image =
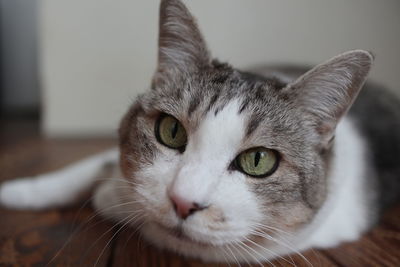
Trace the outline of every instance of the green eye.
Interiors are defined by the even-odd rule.
[[[278,165],[278,155],[276,151],[262,147],[256,147],[258,148],[253,148],[245,151],[238,155],[235,161],[237,168],[244,173],[251,176],[260,178],[265,177],[272,174],[276,169]]]
[[[176,149],[180,149],[186,146],[187,142],[187,137],[186,132],[184,128],[180,122],[174,117],[169,115],[164,114],[159,119],[156,124],[155,130],[156,136],[159,142],[164,145],[170,148]]]

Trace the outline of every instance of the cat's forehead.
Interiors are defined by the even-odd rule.
[[[271,113],[275,109],[283,110],[279,106],[284,102],[279,96],[279,92],[285,85],[284,83],[275,78],[267,78],[233,69],[226,65],[222,64],[221,65],[210,69],[188,74],[171,72],[163,78],[163,82],[155,86],[150,94],[150,107],[159,108],[163,111],[170,114],[183,119],[189,118],[193,122],[200,120],[211,111],[215,113],[215,115],[233,101],[237,101],[240,106],[239,113],[245,111],[255,113]]]
[[[234,99],[225,105],[219,112],[211,111],[206,114],[194,129],[190,132],[189,143],[187,149],[189,153],[186,154],[191,155],[197,155],[200,157],[209,158],[216,157],[222,159],[228,157],[226,160],[237,152],[236,150],[241,148],[245,139],[245,130],[247,126],[246,118],[245,114],[239,113],[240,103],[238,99]],[[222,160],[223,164],[225,164],[225,160]]]
[[[172,115],[182,122],[189,134],[197,132],[204,121],[218,121],[217,129],[229,129],[231,125],[244,124],[240,127],[236,127],[236,131],[243,131],[243,142],[248,142],[248,146],[255,145],[263,145],[271,147],[288,147],[302,139],[304,135],[301,128],[299,114],[293,109],[292,104],[281,95],[280,90],[284,87],[283,83],[276,79],[269,79],[238,71],[229,68],[221,67],[220,69],[188,75],[174,75],[153,89],[147,102],[148,108]],[[220,120],[220,112],[224,111],[222,117],[226,116],[228,109],[231,118]]]

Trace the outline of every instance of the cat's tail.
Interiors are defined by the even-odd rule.
[[[5,182],[0,185],[0,204],[8,208],[21,209],[45,209],[55,207],[64,206],[73,203],[86,192],[91,189],[99,178],[99,172],[107,165],[118,162],[118,149],[113,149],[90,157],[56,171],[32,177],[21,178]]]

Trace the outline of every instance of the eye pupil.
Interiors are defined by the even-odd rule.
[[[175,139],[177,134],[179,125],[178,124],[176,121],[173,126],[171,135],[173,139]]]
[[[235,168],[239,171],[252,177],[259,178],[263,178],[268,176],[275,172],[278,166],[279,159],[279,155],[277,151],[263,147],[255,147],[244,151],[239,154],[232,163]]]
[[[254,164],[255,167],[257,167],[260,161],[261,155],[261,154],[258,150],[255,155]]]
[[[180,151],[184,151],[184,147],[186,146],[187,140],[187,135],[185,129],[181,123],[174,117],[170,115],[166,114],[161,114],[159,118],[155,124],[155,136],[157,140],[162,144],[170,148],[179,150]]]

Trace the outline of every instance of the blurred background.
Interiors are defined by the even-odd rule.
[[[114,136],[119,120],[137,94],[147,89],[156,64],[158,19],[158,0],[68,0],[0,0],[0,83],[0,109],[2,120],[30,119],[39,125],[42,134],[53,137]],[[352,49],[366,49],[375,53],[377,60],[369,78],[400,94],[400,0],[377,1],[373,0],[286,0],[186,0],[187,4],[195,16],[214,56],[241,68],[251,67],[255,65],[280,63],[317,64],[341,52]]]

